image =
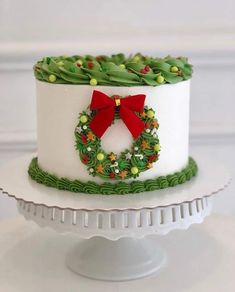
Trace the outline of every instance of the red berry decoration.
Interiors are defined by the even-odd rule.
[[[150,71],[150,66],[148,65],[146,65],[144,69],[147,73],[148,72]]]
[[[84,135],[82,135],[81,138],[83,143],[86,144],[87,144],[87,137]]]
[[[115,173],[111,172],[109,176],[111,177],[109,178],[115,178]]]
[[[151,124],[147,122],[145,125],[145,128],[148,129],[151,127]]]
[[[149,157],[148,160],[150,162],[155,162],[158,158],[158,156],[157,155],[153,155]]]
[[[86,164],[89,162],[89,157],[87,155],[83,155],[82,160],[83,163]]]
[[[89,69],[92,69],[94,66],[93,62],[88,62],[87,65]]]
[[[144,69],[146,68],[142,69],[141,68],[140,73],[145,74],[147,74],[147,71]]]

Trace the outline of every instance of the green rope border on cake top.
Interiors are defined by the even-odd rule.
[[[86,84],[94,86],[98,85],[111,86],[141,86],[145,85],[152,86],[157,86],[169,83],[172,84],[191,79],[193,70],[186,57],[174,57],[168,56],[164,58],[158,58],[136,54],[128,57],[121,53],[109,56],[103,55],[98,56],[84,55],[45,57],[34,65],[34,74],[37,79],[41,81],[58,84],[77,84],[79,85]]]
[[[146,191],[152,191],[160,189],[164,189],[168,187],[173,187],[184,182],[188,181],[197,174],[198,168],[196,163],[193,158],[189,157],[188,163],[186,167],[180,171],[170,175],[165,176],[161,176],[154,179],[150,179],[143,181],[136,180],[128,183],[127,182],[109,183],[107,182],[100,184],[90,181],[84,182],[77,180],[70,180],[66,178],[60,178],[47,172],[42,170],[39,166],[37,157],[32,159],[32,160],[29,166],[28,173],[31,178],[37,182],[44,185],[62,190],[70,191],[76,193],[98,194],[107,195],[116,195],[114,194],[122,195],[132,193],[138,193]]]

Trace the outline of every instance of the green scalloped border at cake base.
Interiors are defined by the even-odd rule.
[[[118,195],[133,194],[148,191],[153,191],[170,187],[173,187],[188,181],[197,174],[198,169],[197,164],[193,158],[189,157],[188,163],[185,168],[178,172],[165,176],[161,176],[154,179],[150,179],[143,181],[138,180],[134,180],[130,182],[123,182],[113,183],[105,182],[101,184],[92,181],[84,182],[77,180],[70,180],[66,178],[60,178],[45,171],[40,168],[38,164],[38,159],[37,158],[33,158],[29,166],[28,173],[32,179],[39,183],[49,187],[53,187],[57,189],[62,190],[70,191],[76,193],[96,194],[109,195]]]

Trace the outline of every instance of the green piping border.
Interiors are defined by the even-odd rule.
[[[173,187],[179,184],[183,184],[184,182],[188,181],[197,174],[198,168],[196,162],[193,158],[189,157],[188,163],[186,167],[180,171],[170,175],[165,176],[161,176],[154,179],[150,179],[143,181],[136,180],[129,183],[125,182],[111,183],[107,182],[100,184],[90,181],[86,182],[82,182],[78,180],[70,180],[66,178],[59,178],[44,171],[39,167],[37,157],[34,157],[31,162],[28,169],[28,173],[31,178],[37,182],[47,186],[56,188],[60,190],[64,190],[69,191],[76,193],[97,194],[108,195],[112,195],[116,194],[121,195],[134,193],[138,193],[146,191],[152,191],[160,189],[164,189],[168,187]]]
[[[87,55],[81,56],[77,55],[71,56],[55,56],[45,57],[36,63],[33,68],[36,79],[46,82],[57,84],[74,84],[78,85],[87,84],[93,86],[99,85],[108,86],[158,86],[166,84],[174,84],[191,78],[193,72],[192,65],[188,63],[188,59],[184,57],[179,57],[177,58],[169,56],[162,58],[156,58],[139,54],[128,56],[120,53],[115,55],[107,56],[103,55],[99,56],[93,56]]]

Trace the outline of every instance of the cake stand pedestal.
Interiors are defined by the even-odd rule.
[[[13,161],[0,170],[0,182],[2,193],[16,198],[19,211],[27,220],[32,220],[42,227],[50,227],[60,232],[73,232],[85,239],[68,252],[65,262],[70,269],[76,273],[95,279],[115,281],[135,279],[149,275],[163,267],[167,262],[163,247],[157,246],[155,242],[145,237],[151,234],[163,235],[174,229],[187,229],[192,223],[201,223],[205,217],[209,215],[211,211],[213,195],[227,186],[230,180],[229,174],[223,167],[205,157],[196,158],[199,165],[199,175],[191,181],[180,186],[155,192],[151,192],[121,196],[111,196],[78,194],[52,189],[36,183],[28,177],[27,170],[32,154]]]

